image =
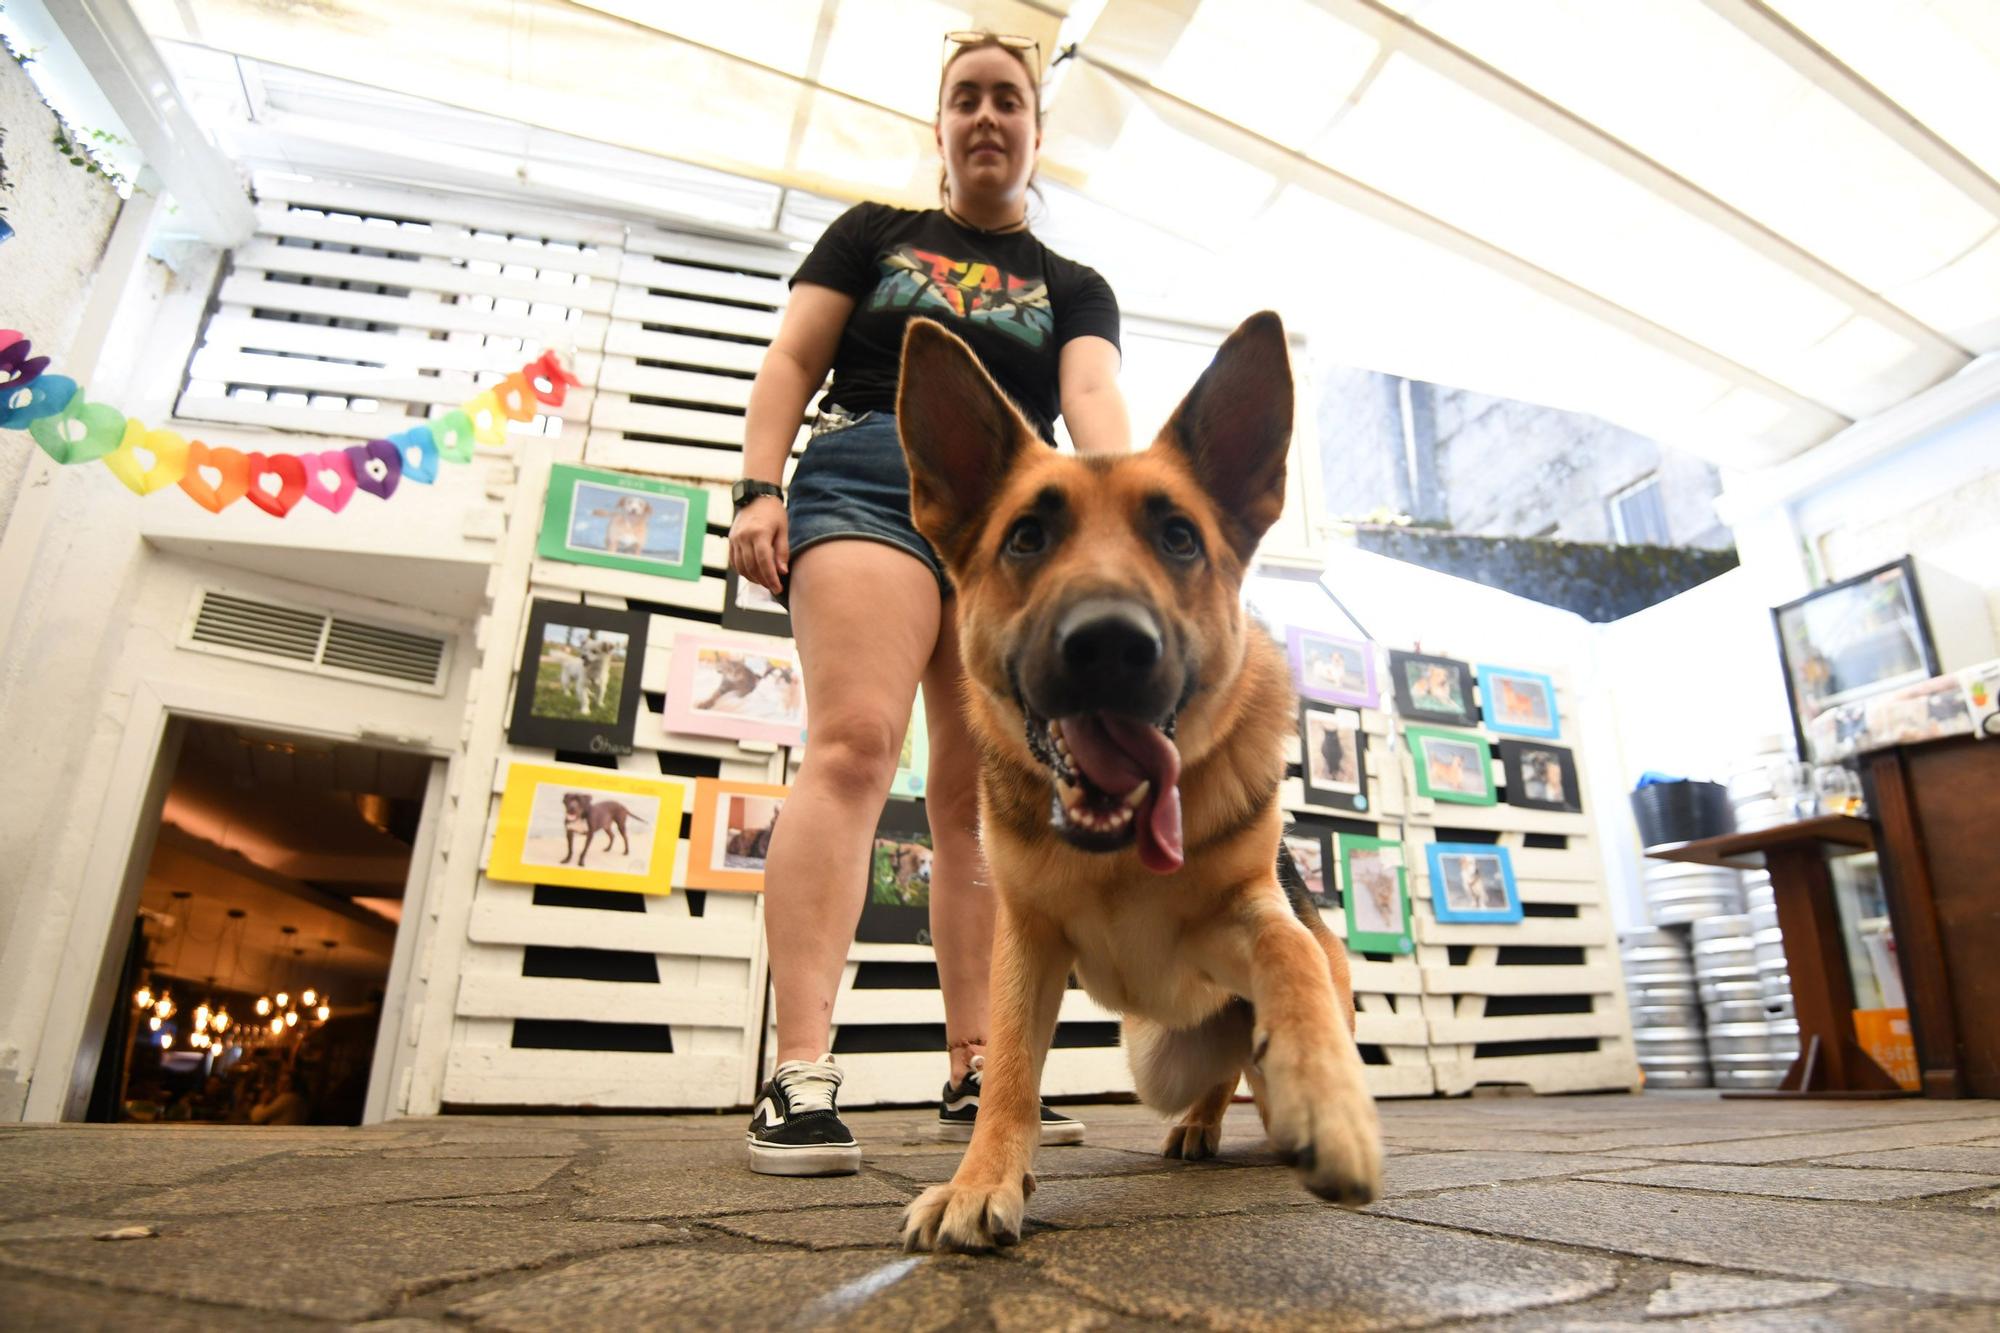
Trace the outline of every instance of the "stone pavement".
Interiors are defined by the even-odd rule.
[[[742,1116],[442,1118],[353,1130],[207,1127],[0,1126],[0,1328],[193,1330],[346,1327],[378,1329],[1127,1329],[1176,1323],[1209,1328],[1758,1329],[2000,1329],[2000,1102],[1753,1103],[1700,1094],[1386,1102],[1387,1197],[1363,1213],[1343,1212],[1306,1196],[1264,1148],[1251,1111],[1235,1108],[1220,1161],[1188,1165],[1158,1158],[1159,1122],[1138,1106],[1085,1106],[1089,1145],[1042,1151],[1026,1240],[1000,1257],[908,1257],[894,1248],[900,1207],[925,1184],[947,1178],[960,1153],[932,1139],[928,1111],[855,1114],[868,1162],[859,1177],[801,1181],[754,1177],[742,1166]]]

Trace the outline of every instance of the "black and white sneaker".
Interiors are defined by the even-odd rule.
[[[787,1176],[856,1174],[862,1157],[858,1143],[840,1119],[834,1100],[843,1075],[827,1054],[819,1062],[793,1061],[781,1065],[760,1091],[748,1133],[749,1166],[754,1173]]]
[[[978,1114],[984,1056],[973,1056],[967,1075],[956,1086],[948,1081],[943,1090],[939,1113],[939,1138],[948,1141],[966,1142],[971,1139]],[[1043,1101],[1040,1105],[1040,1144],[1045,1145],[1075,1145],[1084,1142],[1083,1122],[1056,1112]]]

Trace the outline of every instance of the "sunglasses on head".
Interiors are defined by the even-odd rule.
[[[981,45],[990,41],[1016,53],[1030,53],[1030,68],[1039,80],[1042,73],[1039,43],[1036,39],[1019,35],[990,33],[977,30],[960,30],[946,34],[947,58],[963,47]]]

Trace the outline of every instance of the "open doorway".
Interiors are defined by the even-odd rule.
[[[226,722],[187,720],[159,814],[159,827],[130,926],[120,990],[104,1042],[88,1111],[90,1120],[260,1124],[359,1124],[363,1119],[433,759],[424,755],[247,728]]]

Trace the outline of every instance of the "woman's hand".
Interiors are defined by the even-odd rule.
[[[732,566],[739,575],[760,585],[775,596],[781,595],[789,564],[788,514],[782,501],[773,496],[759,496],[741,509],[734,518],[729,537]]]

